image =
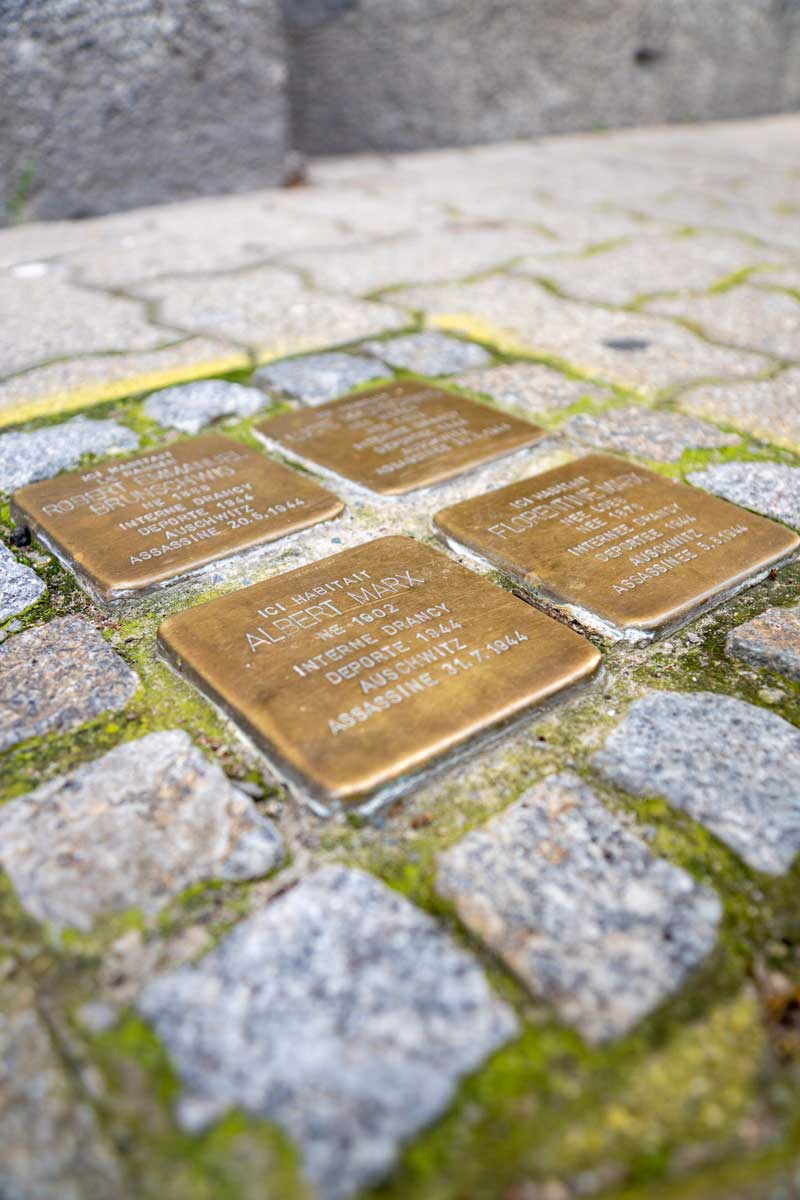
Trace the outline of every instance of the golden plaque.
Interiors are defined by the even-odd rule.
[[[390,535],[167,618],[159,628],[159,646],[176,668],[222,706],[263,750],[281,776],[300,791],[319,812],[353,804],[370,808],[409,787],[414,773],[435,762],[480,733],[500,727],[521,712],[592,673],[601,659],[597,649],[573,631],[432,549],[410,538]]]
[[[235,440],[219,435],[207,435],[24,487],[13,495],[12,516],[30,527],[99,599],[108,601],[139,593],[187,575],[211,562],[337,516],[345,508],[340,500],[308,479]]]
[[[435,525],[449,545],[466,549],[502,569],[543,599],[567,606],[586,623],[629,636],[646,637],[669,630],[706,607],[721,600],[797,550],[800,540],[791,530],[730,503],[607,454],[592,454],[550,471],[441,510],[435,517]]]
[[[273,442],[292,457],[351,480],[377,494],[398,495],[446,480],[468,469],[531,444],[545,436],[545,431],[513,416],[472,401],[457,393],[411,381],[377,388],[309,409],[282,415],[259,424],[255,430],[269,442]]]

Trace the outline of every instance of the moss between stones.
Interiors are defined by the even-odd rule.
[[[390,1182],[365,1194],[375,1200],[527,1200],[543,1182],[560,1180],[567,1196],[590,1192],[617,1199],[727,1197],[737,1185],[757,1188],[793,1159],[800,1142],[800,1084],[794,1064],[774,1058],[764,1035],[764,1017],[747,985],[754,961],[773,958],[800,982],[800,924],[795,909],[800,867],[778,881],[757,876],[709,834],[656,796],[635,800],[596,779],[588,759],[637,696],[655,688],[719,691],[762,705],[767,687],[771,709],[800,725],[800,686],[726,658],[723,645],[729,629],[771,605],[793,603],[800,594],[800,564],[785,569],[669,638],[669,646],[606,648],[604,672],[590,687],[439,779],[433,779],[372,823],[295,821],[291,804],[285,810],[292,842],[314,861],[341,861],[365,866],[432,914],[481,960],[493,985],[520,1014],[522,1035],[463,1083],[447,1115],[410,1145]],[[591,1050],[537,1001],[462,927],[434,889],[436,854],[544,776],[564,767],[580,772],[612,807],[634,816],[655,850],[717,889],[726,911],[717,950],[685,987],[629,1036],[613,1046]],[[169,1111],[178,1085],[155,1035],[130,1013],[111,1031],[94,1037],[70,1016],[92,997],[111,942],[133,929],[149,943],[169,941],[200,928],[214,941],[264,895],[259,885],[209,883],[190,888],[152,921],[134,911],[101,921],[89,935],[65,934],[57,941],[22,912],[7,880],[0,880],[3,961],[46,980],[47,1001],[71,1029],[75,1085],[80,1088],[80,1061],[99,1071],[105,1084],[91,1100],[131,1180],[130,1195],[147,1200],[298,1200],[305,1195],[294,1153],[274,1128],[234,1112],[198,1138],[182,1134]],[[48,584],[48,596],[21,618],[22,627],[74,611],[89,617],[140,675],[142,688],[123,713],[102,717],[72,734],[32,740],[4,755],[0,799],[7,799],[120,743],[158,729],[182,727],[236,779],[250,779],[275,796],[258,760],[237,739],[229,723],[154,655],[156,625],[165,608],[183,603],[164,592],[155,606],[109,614],[94,607],[61,566],[50,559],[40,570]],[[679,463],[653,466],[673,478],[720,460],[763,459],[797,463],[797,455],[745,441],[733,449],[686,452]],[[141,396],[92,408],[92,416],[117,416],[152,446],[170,437],[143,416]],[[608,404],[587,399],[556,415],[554,426],[576,411],[596,411],[637,397],[617,388]],[[533,361],[493,344],[492,330],[470,328],[500,361]],[[253,445],[252,421],[233,421],[224,432]],[[568,364],[547,363],[580,379]]]

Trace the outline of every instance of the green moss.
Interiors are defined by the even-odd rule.
[[[800,592],[800,565],[788,567],[667,639],[646,648],[605,644],[603,673],[573,698],[535,716],[445,774],[425,783],[375,820],[297,818],[288,801],[286,826],[305,860],[345,862],[371,870],[438,920],[482,964],[492,986],[518,1013],[521,1035],[465,1081],[441,1121],[412,1141],[391,1181],[367,1194],[377,1200],[509,1200],[518,1188],[557,1179],[572,1185],[593,1170],[601,1193],[616,1200],[730,1198],[726,1188],[754,1186],[781,1170],[800,1146],[797,1068],[771,1058],[747,984],[754,962],[778,944],[790,963],[800,960],[800,923],[795,910],[800,868],[777,880],[758,876],[707,831],[654,795],[635,799],[603,783],[591,768],[591,756],[637,697],[655,689],[712,690],[762,705],[768,687],[770,709],[800,725],[800,685],[730,660],[723,649],[728,630],[770,605],[795,603]],[[533,997],[463,926],[435,890],[436,855],[553,771],[579,772],[612,809],[628,814],[647,831],[653,849],[717,891],[725,908],[717,949],[681,990],[618,1044],[593,1049],[555,1019],[551,1008]],[[278,1131],[236,1112],[194,1138],[178,1130],[171,1113],[179,1087],[158,1039],[130,1012],[115,1029],[95,1038],[77,1023],[73,1037],[106,1082],[95,1104],[102,1123],[142,1200],[300,1200],[296,1157]],[[283,797],[217,711],[155,655],[155,637],[161,616],[186,605],[186,592],[174,591],[109,612],[97,609],[56,561],[36,566],[48,584],[48,596],[21,619],[24,626],[76,611],[91,619],[138,674],[143,687],[122,713],[106,715],[72,733],[31,740],[4,755],[1,799],[6,799],[128,740],[159,729],[182,728],[233,777],[257,782],[268,795]],[[210,946],[262,899],[264,888],[211,881],[187,889],[151,921],[135,911],[102,919],[88,935],[67,933],[56,939],[23,912],[7,879],[0,877],[1,957],[23,962],[42,984],[52,1011],[63,1016],[97,995],[109,945],[134,928],[150,949],[202,929]],[[734,448],[686,452],[677,464],[653,464],[664,476],[679,477],[714,463],[741,460],[800,463],[798,455],[744,440]],[[172,438],[143,416],[143,395],[93,408],[92,414],[120,419],[152,446]],[[573,415],[641,401],[635,393],[614,387],[607,401],[588,397],[542,422],[554,428]],[[572,365],[546,356],[505,354],[483,339],[495,362],[538,362],[591,385]],[[253,420],[225,422],[224,432],[254,447]],[[229,589],[201,584],[190,602],[203,602]],[[512,591],[517,586],[496,572],[492,581]],[[754,1142],[752,1125],[769,1132]]]
[[[238,1200],[310,1200],[310,1194],[299,1175],[297,1154],[280,1130],[240,1112],[230,1112],[194,1138],[178,1130],[172,1112],[180,1085],[157,1037],[138,1017],[130,1013],[116,1028],[93,1039],[93,1055],[106,1080],[106,1089],[98,1110],[106,1131],[115,1145],[141,1200]]]

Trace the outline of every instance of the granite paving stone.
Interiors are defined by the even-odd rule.
[[[659,795],[698,821],[729,846],[753,869],[771,875],[786,873],[800,847],[800,731],[774,713],[729,696],[707,692],[687,693],[661,692],[637,700],[591,762],[604,777],[634,795]]]
[[[760,374],[769,362],[760,355],[710,344],[676,323],[645,314],[611,310],[559,298],[533,282],[509,276],[496,276],[474,283],[402,289],[392,295],[393,301],[427,313],[430,324],[494,342],[506,351],[520,351],[564,361],[580,373],[607,380],[650,396],[669,389],[711,378],[737,377]]]
[[[579,778],[568,773],[552,776],[527,791],[519,801],[438,856],[437,892],[454,903],[460,919],[514,970],[533,993],[553,1003],[561,1019],[577,1028],[589,1042],[600,1042],[623,1035],[678,987],[713,947],[722,908],[715,895],[680,869],[652,855],[640,838],[609,812]]]
[[[792,526],[800,528],[800,468],[781,463],[750,461],[717,464],[702,471],[691,472],[686,477],[688,482],[739,505]]]
[[[249,365],[249,358],[241,348],[220,340],[198,337],[183,337],[176,341],[173,336],[168,344],[154,351],[127,354],[95,355],[65,359],[0,381],[0,422],[6,424],[60,409],[67,410],[147,391],[191,378],[242,369]]]
[[[164,427],[177,429],[189,433],[196,433],[205,426],[222,417],[229,416],[250,417],[264,407],[267,402],[261,390],[220,379],[210,379],[197,381],[161,390],[149,396],[144,406],[146,415]]]
[[[0,622],[19,615],[39,600],[46,591],[46,585],[33,569],[18,561],[8,548],[0,543]]]
[[[692,389],[683,394],[678,401],[680,408],[697,416],[733,426],[760,440],[795,450],[800,450],[800,367],[783,372],[768,380],[728,384],[724,386],[704,386]]]
[[[4,1200],[107,1200],[128,1195],[116,1161],[102,1138],[90,1104],[69,1081],[45,1025],[38,1014],[32,990],[22,983],[6,982],[0,990],[0,1176]]]
[[[728,654],[755,667],[769,669],[796,681],[800,681],[800,605],[789,608],[773,607],[731,631],[726,640],[726,650]]]
[[[335,866],[321,869],[238,926],[215,949],[196,964],[162,976],[147,985],[137,1003],[165,1045],[184,1087],[177,1113],[185,1129],[198,1130],[234,1106],[277,1123],[300,1149],[305,1173],[322,1200],[339,1200],[384,1176],[405,1141],[444,1111],[459,1080],[517,1032],[512,1010],[492,994],[480,966],[428,916],[366,872]]]
[[[99,915],[136,908],[151,915],[188,886],[206,879],[242,880],[264,875],[279,865],[283,856],[281,840],[272,822],[258,814],[249,798],[229,782],[219,765],[206,759],[181,730],[154,733],[124,744],[0,808],[0,859],[24,907],[32,916],[57,928],[69,926],[86,931]]]
[[[77,466],[84,455],[101,455],[135,450],[139,444],[139,438],[133,431],[113,420],[97,420],[79,416],[58,424],[50,425],[31,431],[16,431],[0,433],[0,489],[11,492],[29,483],[54,476],[64,470]]]
[[[106,351],[152,350],[170,339],[169,333],[152,325],[146,318],[144,306],[136,300],[103,294],[78,288],[56,276],[21,278],[0,275],[0,326],[4,329],[0,351],[0,377],[45,363],[56,357]]]
[[[479,345],[446,336],[435,332],[426,331],[421,333],[408,335],[383,341],[371,341],[364,344],[363,349],[392,366],[425,375],[434,376],[453,374],[459,371],[487,366],[491,360],[490,355]]]
[[[265,265],[245,272],[169,279],[138,285],[135,293],[156,303],[159,322],[191,333],[228,339],[248,348],[261,359],[316,350],[404,327],[409,324],[410,316],[395,304],[373,302],[309,289],[292,273]]]
[[[5,750],[23,740],[53,732],[64,733],[85,723],[105,712],[115,712],[124,707],[139,685],[138,677],[88,622],[76,616],[65,616],[19,633],[0,645],[0,750]]]
[[[602,402],[614,398],[611,390],[591,382],[569,377],[539,363],[518,362],[499,366],[462,372],[454,377],[451,382],[471,391],[489,396],[503,407],[507,407],[525,416],[551,413],[567,408],[585,398]]]
[[[347,293],[362,295],[402,284],[426,282],[463,277],[504,264],[526,253],[547,248],[551,241],[531,228],[476,228],[468,222],[458,222],[435,231],[429,231],[340,248],[293,254],[285,261],[306,272],[317,286]]]
[[[704,296],[657,299],[646,304],[647,311],[680,318],[700,327],[705,335],[714,341],[770,354],[783,360],[797,360],[800,356],[800,300],[782,292],[745,285]]]
[[[580,413],[571,418],[562,428],[567,435],[585,445],[662,462],[676,462],[687,449],[713,449],[737,444],[740,440],[737,435],[723,432],[696,418],[678,413],[654,411],[638,407],[613,408],[598,415]]]
[[[762,260],[765,255],[736,238],[707,235],[664,237],[645,235],[592,253],[590,257],[542,255],[529,256],[516,265],[515,270],[547,279],[567,295],[594,302],[627,305],[645,295],[660,292],[705,290],[726,276]]]
[[[311,219],[291,212],[276,211],[270,203],[270,192],[264,190],[247,194],[194,200],[179,206],[165,205],[146,209],[146,220],[136,229],[122,228],[116,236],[100,240],[69,255],[65,261],[78,281],[106,288],[120,288],[162,276],[237,269],[286,253],[289,248],[332,244],[337,246],[354,238],[337,230],[334,223],[320,214]],[[213,237],[209,238],[209,224],[213,225]]]
[[[298,399],[310,405],[318,405],[337,398],[356,387],[392,374],[383,365],[361,355],[332,352],[266,364],[255,372],[253,381],[268,389]]]

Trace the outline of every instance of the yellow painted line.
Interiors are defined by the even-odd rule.
[[[428,323],[436,328],[487,343],[504,353],[524,355],[532,353],[531,348],[520,341],[518,337],[509,330],[486,321],[470,313],[435,313],[428,316]]]
[[[87,406],[210,376],[222,374],[249,367],[249,359],[243,354],[192,364],[179,364],[117,380],[99,380],[77,388],[54,392],[27,401],[11,402],[8,408],[0,410],[0,427],[20,423],[35,417],[72,411]]]

